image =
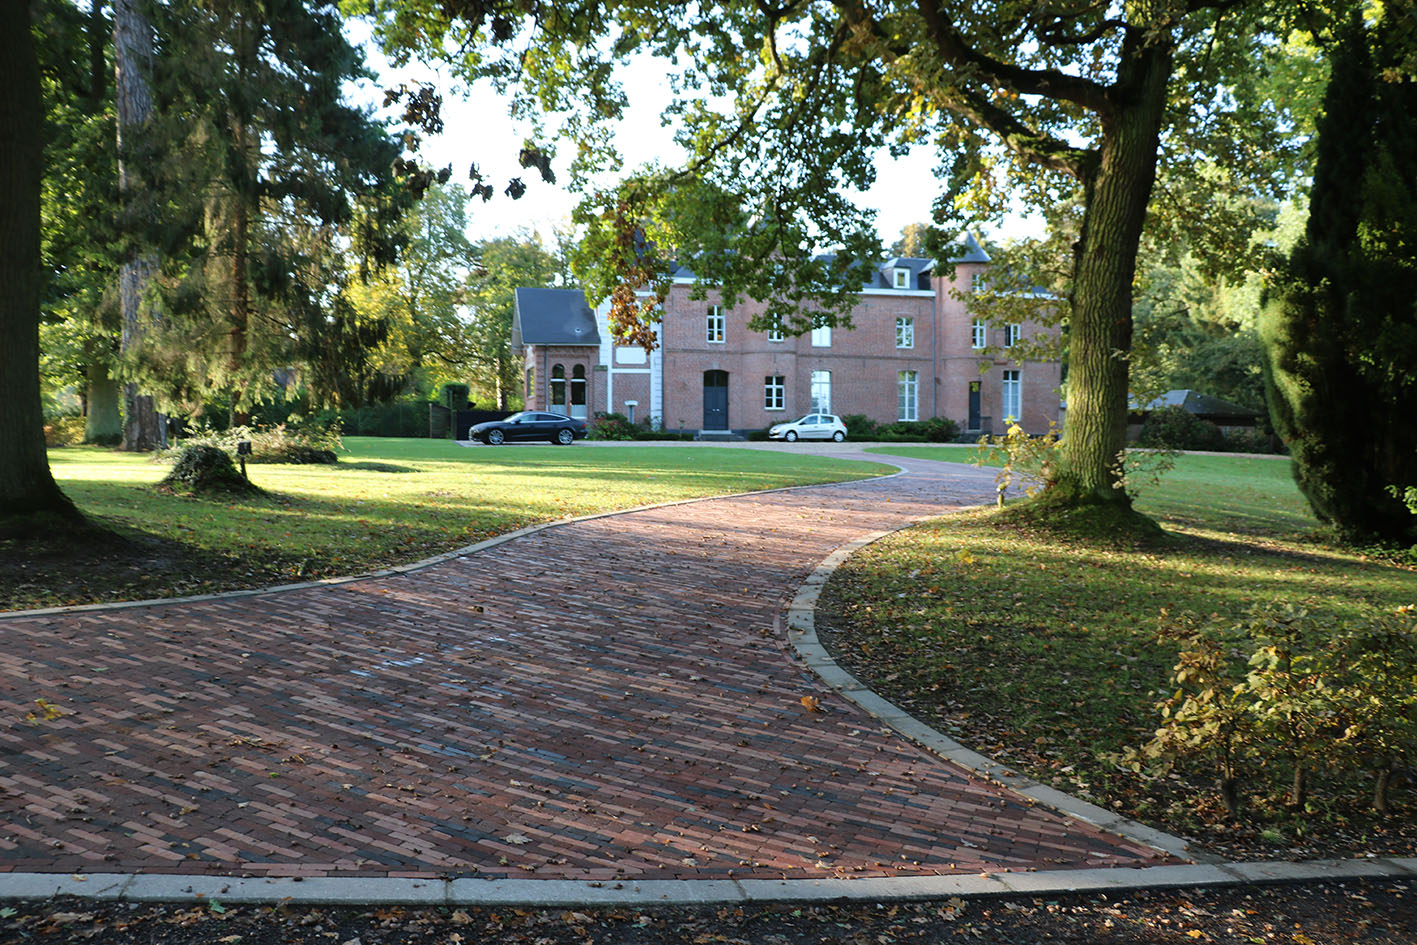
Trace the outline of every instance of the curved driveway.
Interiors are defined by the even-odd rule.
[[[901,459],[905,474],[880,480],[700,501],[554,526],[409,573],[248,596],[0,618],[0,871],[214,874],[242,876],[362,876],[614,879],[861,877],[1156,864],[1164,854],[1072,820],[940,760],[825,690],[785,644],[783,612],[800,583],[831,550],[857,537],[993,498],[992,476],[969,467]],[[802,697],[817,696],[826,712],[808,712]]]

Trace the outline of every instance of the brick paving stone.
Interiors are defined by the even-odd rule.
[[[1157,851],[1071,820],[934,757],[818,684],[784,640],[785,610],[801,581],[836,547],[865,535],[992,499],[992,479],[971,468],[902,460],[909,473],[890,479],[698,502],[556,526],[412,573],[241,597],[60,614],[0,617],[0,871],[154,871],[193,874],[591,879],[864,877],[1174,863]],[[40,697],[58,707],[58,718],[25,719]],[[815,695],[826,712],[808,712],[800,700]]]

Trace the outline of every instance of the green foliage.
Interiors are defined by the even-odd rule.
[[[152,288],[160,329],[145,333],[142,346],[126,354],[125,370],[176,412],[192,409],[217,391],[226,391],[238,419],[277,386],[275,373],[304,362],[314,402],[337,400],[344,377],[364,378],[368,353],[390,333],[386,321],[360,316],[344,291],[350,280],[394,260],[401,239],[391,225],[412,197],[393,178],[401,146],[384,127],[344,100],[344,86],[367,75],[358,53],[350,44],[330,0],[277,0],[273,3],[237,0],[219,5],[159,4],[150,10],[158,48],[151,83],[157,108],[129,161],[144,177],[129,225],[143,251],[160,258],[163,270]]]
[[[765,5],[746,1],[648,6],[591,0],[524,6],[439,4],[423,0],[377,0],[367,7],[380,39],[397,60],[418,54],[446,58],[469,80],[487,79],[512,97],[511,111],[535,123],[522,160],[549,181],[556,146],[570,154],[570,172],[586,194],[573,219],[585,232],[574,266],[591,297],[611,299],[611,329],[621,343],[655,344],[659,302],[675,266],[687,266],[729,306],[750,298],[763,305],[753,329],[775,326],[800,334],[821,323],[847,322],[858,299],[853,274],[880,256],[871,216],[849,197],[876,182],[875,156],[884,145],[899,154],[917,145],[938,149],[945,189],[934,204],[934,224],[949,232],[1014,211],[1020,202],[1045,209],[1072,203],[1072,234],[1052,257],[1067,272],[1059,298],[1069,300],[1074,422],[1067,443],[1077,493],[1110,502],[1110,464],[1121,444],[1133,269],[1143,220],[1166,219],[1173,231],[1227,210],[1215,193],[1263,194],[1281,189],[1294,149],[1282,132],[1294,124],[1255,78],[1287,53],[1279,39],[1290,29],[1266,4],[1216,2],[1074,6],[986,2],[940,10],[903,3]],[[633,168],[608,187],[601,174],[624,170],[614,127],[628,101],[616,67],[639,57],[659,58],[672,99],[664,115],[686,157],[683,168]],[[1175,189],[1197,200],[1151,200],[1157,157],[1163,158]]]
[[[430,433],[429,412],[429,401],[417,400],[373,404],[341,410],[325,410],[317,412],[311,417],[316,424],[329,426],[336,424],[345,434],[355,436],[428,438]]]
[[[1232,817],[1237,816],[1245,779],[1252,780],[1251,790],[1272,789],[1276,771],[1290,774],[1288,803],[1297,809],[1308,802],[1311,774],[1359,763],[1375,776],[1374,805],[1384,814],[1388,806],[1387,789],[1393,770],[1417,757],[1417,621],[1412,608],[1350,620],[1320,619],[1306,610],[1287,605],[1255,608],[1239,623],[1163,613],[1162,640],[1180,643],[1181,650],[1171,680],[1175,692],[1157,704],[1163,722],[1146,744],[1123,755],[1126,762],[1139,771],[1148,765],[1165,771],[1181,757],[1212,756],[1219,771],[1223,798]]]
[[[217,493],[251,493],[260,491],[241,475],[226,451],[213,445],[197,444],[182,449],[169,473],[163,479],[159,485],[172,491],[190,494]]]
[[[504,237],[485,241],[476,248],[477,262],[467,280],[467,302],[470,312],[470,324],[466,327],[464,355],[477,397],[504,410],[522,398],[521,363],[511,352],[511,335],[514,312],[514,294],[517,287],[548,287],[552,285],[561,267],[559,260],[542,246],[538,235],[522,233],[512,237]]]
[[[613,412],[611,413],[597,412],[592,420],[588,433],[588,438],[596,440],[631,440],[636,438],[638,428],[622,414]]]
[[[876,438],[879,428],[878,422],[863,414],[850,414],[840,417],[847,430],[848,439],[858,441],[870,441]]]
[[[1401,489],[1397,486],[1393,485],[1388,487],[1389,493],[1403,502],[1410,512],[1417,516],[1417,486],[1408,486],[1404,489]]]
[[[85,442],[85,423],[82,417],[57,417],[52,419],[46,419],[44,426],[44,436],[46,445],[50,447],[70,446]]]
[[[937,417],[918,421],[899,421],[877,427],[875,438],[883,442],[918,442],[951,443],[957,440],[959,433],[959,425],[951,420]],[[849,425],[847,433],[851,434]]]
[[[1417,516],[1387,490],[1390,484],[1417,482],[1417,313],[1417,87],[1412,81],[1386,81],[1411,46],[1410,23],[1390,9],[1370,32],[1354,14],[1337,47],[1319,129],[1317,161],[1306,233],[1280,271],[1260,328],[1266,351],[1266,382],[1272,420],[1294,456],[1297,481],[1317,516],[1350,540],[1410,542],[1417,537]]]
[[[1003,504],[1005,494],[1010,487],[1021,487],[1026,495],[1034,497],[1057,481],[1061,457],[1059,435],[1055,424],[1051,423],[1047,433],[1037,437],[1030,436],[1016,423],[1012,423],[1003,436],[984,435],[980,437],[974,463],[979,466],[998,464],[999,470],[995,478],[999,505]]]
[[[469,385],[460,383],[447,383],[442,386],[441,401],[443,405],[454,411],[467,409],[469,398],[470,389]]]
[[[184,455],[188,450],[199,446],[216,448],[233,457],[237,455],[237,445],[243,441],[251,443],[251,453],[245,458],[248,463],[329,464],[337,462],[337,451],[342,448],[341,430],[337,420],[321,424],[317,421],[295,425],[281,424],[263,429],[237,426],[218,431],[203,428],[188,434],[161,455],[165,458]]]
[[[370,346],[361,362],[331,365],[332,390],[321,402],[351,408],[380,403],[396,397],[424,393],[425,376],[441,371],[464,377],[471,365],[469,329],[458,309],[467,302],[467,274],[477,265],[477,250],[466,237],[468,194],[460,185],[434,182],[393,227],[401,248],[396,262],[351,283],[345,293],[360,324],[380,325],[388,329]]]
[[[1151,411],[1143,425],[1139,440],[1142,446],[1161,449],[1223,451],[1226,445],[1224,434],[1218,426],[1201,418],[1179,406],[1171,406]]]
[[[1141,749],[1123,752],[1123,762],[1140,771],[1148,762],[1163,767],[1178,757],[1200,754],[1213,756],[1219,772],[1221,794],[1231,819],[1238,817],[1241,794],[1241,767],[1255,752],[1255,728],[1244,695],[1243,669],[1232,654],[1232,642],[1225,631],[1199,621],[1192,615],[1184,613],[1171,621],[1163,610],[1162,640],[1176,640],[1182,645],[1171,679],[1175,691],[1158,706],[1164,723]]]

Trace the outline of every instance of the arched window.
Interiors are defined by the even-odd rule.
[[[570,417],[584,420],[587,416],[587,392],[586,373],[584,365],[574,365],[570,387]]]
[[[567,398],[567,390],[564,366],[557,364],[552,367],[549,391],[549,409],[561,413],[565,413]]]

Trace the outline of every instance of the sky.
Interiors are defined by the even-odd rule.
[[[508,117],[506,101],[482,84],[468,91],[444,69],[417,64],[395,70],[367,38],[367,27],[357,22],[350,25],[351,38],[363,48],[379,79],[356,96],[376,105],[383,99],[380,89],[403,82],[432,84],[443,96],[444,133],[424,139],[420,157],[433,167],[452,166],[453,180],[468,186],[468,168],[473,162],[498,192],[489,202],[474,201],[469,210],[469,236],[473,241],[537,230],[549,244],[552,227],[567,227],[578,196],[567,188],[569,156],[558,157],[553,163],[557,184],[545,184],[536,169],[522,169],[515,158],[528,129]],[[877,211],[877,228],[884,246],[889,247],[907,224],[929,221],[932,201],[942,185],[933,175],[936,157],[929,149],[917,148],[903,158],[893,158],[883,149],[876,159],[877,183],[857,201]],[[618,128],[616,143],[628,169],[652,161],[672,166],[682,154],[673,143],[671,130],[660,126],[660,114],[669,99],[661,68],[648,59],[631,67],[623,77],[630,105]],[[999,236],[1036,235],[1036,227],[1021,219],[1011,221]],[[501,192],[508,180],[519,176],[528,187],[524,195],[515,202]]]

